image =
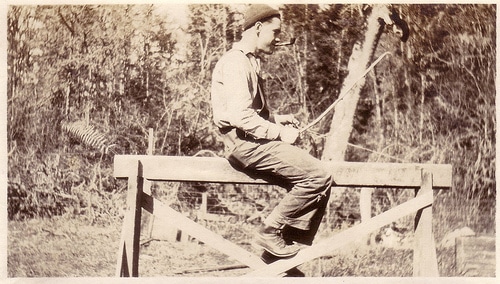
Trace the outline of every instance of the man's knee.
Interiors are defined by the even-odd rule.
[[[321,170],[317,172],[314,176],[314,182],[320,190],[324,192],[329,191],[332,186],[334,183],[333,174],[328,171],[321,169]]]

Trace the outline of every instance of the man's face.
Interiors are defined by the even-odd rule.
[[[278,37],[281,31],[281,20],[275,16],[272,20],[261,23],[260,27],[258,29],[257,49],[257,53],[272,54],[274,51],[276,43],[280,41]]]

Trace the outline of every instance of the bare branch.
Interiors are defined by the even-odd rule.
[[[76,35],[75,34],[75,31],[73,27],[69,25],[64,16],[62,15],[60,7],[58,10],[58,14],[61,20],[61,21],[65,27],[69,30],[72,36]]]

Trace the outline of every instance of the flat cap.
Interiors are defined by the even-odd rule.
[[[245,30],[249,28],[255,24],[257,22],[271,17],[276,16],[280,17],[280,12],[277,10],[266,4],[252,4],[247,10],[244,15],[244,20],[243,29]]]

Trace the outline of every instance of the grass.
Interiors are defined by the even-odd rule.
[[[81,216],[67,215],[48,219],[33,219],[25,221],[10,221],[8,225],[8,277],[109,277],[114,275],[116,262],[117,250],[122,222],[118,220],[112,224],[93,224],[87,219]],[[144,277],[168,276],[179,277],[220,277],[240,276],[250,271],[248,268],[223,271],[204,270],[203,268],[240,264],[205,245],[194,242],[173,243],[165,241],[153,241],[141,248],[139,274]],[[412,277],[412,250],[407,248],[388,248],[380,246],[359,246],[353,245],[338,251],[332,255],[310,261],[298,267],[309,277]],[[455,271],[454,248],[439,248],[437,252],[440,275],[448,277],[460,276]],[[494,275],[478,275],[490,277]]]
[[[75,218],[64,216],[47,219],[33,219],[26,221],[10,221],[8,225],[8,277],[70,277],[93,276],[110,276],[114,274],[119,237],[120,223],[107,226],[100,226],[92,225],[84,218]]]
[[[465,199],[461,199],[451,196],[453,193],[439,193],[435,199],[435,205],[433,206],[434,234],[436,239],[439,240],[443,238],[446,234],[454,230],[466,227],[471,228],[476,234],[487,235],[495,235],[496,220],[495,216],[496,212],[495,200],[488,200],[488,202],[482,202],[477,198]]]
[[[109,277],[114,276],[121,228],[121,222],[111,225],[92,225],[84,218],[74,218],[70,216],[63,216],[46,219],[33,219],[26,221],[10,221],[8,225],[8,277]],[[233,260],[228,260],[226,256],[196,242],[178,243],[173,243],[162,241],[154,241],[141,248],[140,261],[140,276],[181,276],[178,272],[188,268],[195,268],[210,267],[237,263]],[[243,270],[235,270],[228,273],[220,271],[190,274],[185,276],[228,276],[241,274]]]

